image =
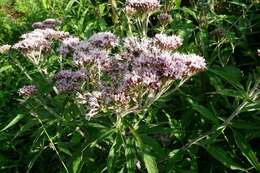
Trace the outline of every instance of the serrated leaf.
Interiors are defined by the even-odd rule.
[[[245,129],[249,130],[260,129],[260,123],[256,121],[251,121],[237,120],[233,120],[231,126],[238,129]]]
[[[127,171],[129,173],[135,173],[135,167],[136,169],[135,162],[135,151],[133,139],[129,138],[127,139],[126,140],[125,155],[126,156]]]
[[[258,161],[257,160],[256,154],[253,151],[251,147],[247,142],[242,136],[241,134],[234,130],[233,129],[233,134],[236,144],[237,145],[241,152],[246,158],[250,163],[256,170],[260,170],[260,165]]]
[[[254,103],[250,103],[245,106],[241,111],[242,112],[247,112],[256,111],[260,111],[260,102],[252,102]]]
[[[149,136],[145,135],[141,135],[142,140],[143,140],[145,145],[152,148],[150,149],[152,150],[156,153],[153,154],[156,155],[158,157],[163,157],[165,155],[165,151],[162,148],[158,141],[157,141],[153,138]]]
[[[217,160],[227,167],[233,170],[240,170],[245,171],[245,169],[243,168],[230,157],[227,152],[220,147],[212,145],[208,145],[210,146],[204,146],[205,149]]]
[[[118,142],[119,137],[117,135],[116,139],[115,139],[113,144],[110,149],[109,154],[107,158],[107,163],[108,173],[113,173],[114,171],[114,165],[116,164],[114,164],[116,157],[116,153],[118,149],[118,147],[120,144]]]
[[[13,67],[10,65],[7,66],[4,66],[0,68],[0,73],[1,73]]]
[[[215,123],[218,123],[218,118],[207,108],[201,105],[195,104],[191,105],[193,106],[193,109],[199,112],[201,116]]]
[[[146,168],[148,173],[157,173],[159,172],[157,166],[157,164],[154,157],[151,155],[147,153],[143,153],[143,158],[145,165]]]
[[[61,143],[60,142],[57,146],[59,150],[66,154],[70,156],[72,156],[72,154],[67,146]]]
[[[129,126],[131,132],[135,138],[136,139],[135,141],[137,146],[139,146],[142,152],[143,160],[145,164],[146,170],[147,168],[148,173],[157,173],[159,172],[157,166],[157,164],[154,157],[147,152],[148,149],[147,149],[143,143],[141,138],[137,132],[133,127]]]
[[[169,153],[169,160],[167,162],[166,168],[166,172],[168,173],[173,172],[171,171],[175,168],[173,167],[176,167],[176,163],[181,160],[182,160],[183,156],[183,150],[177,149],[174,150]]]
[[[80,164],[82,160],[82,156],[80,155],[77,157],[76,157],[72,164],[73,173],[77,173],[79,169]]]
[[[2,132],[13,126],[22,119],[25,115],[23,114],[19,114],[9,122],[4,128],[0,130],[0,132]]]
[[[227,96],[239,98],[243,98],[244,97],[244,93],[242,92],[231,89],[220,89],[222,90],[218,90],[217,93],[218,94],[225,96]]]
[[[215,69],[209,69],[207,70],[217,75],[225,80],[234,87],[238,89],[243,90],[243,86],[240,83],[241,78],[242,78],[240,70],[238,68],[231,66],[224,66],[226,67]]]

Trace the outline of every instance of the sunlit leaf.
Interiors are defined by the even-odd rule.
[[[260,170],[260,165],[257,159],[256,155],[253,151],[251,147],[247,142],[243,136],[238,132],[234,130],[233,131],[233,135],[235,139],[235,141],[238,147],[242,153],[247,159],[250,163],[256,170]]]
[[[204,147],[212,156],[213,157],[227,167],[233,170],[240,170],[244,171],[246,170],[242,167],[232,159],[224,149],[218,146],[212,145],[208,145],[210,146],[204,146]]]
[[[9,122],[5,127],[0,130],[0,132],[2,132],[13,126],[22,119],[25,115],[23,114],[19,114]]]

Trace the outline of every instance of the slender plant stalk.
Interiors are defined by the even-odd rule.
[[[229,117],[219,126],[215,128],[214,128],[207,132],[195,138],[183,146],[181,149],[185,150],[194,144],[198,143],[200,141],[205,138],[210,136],[210,135],[219,131],[223,131],[222,132],[230,125],[232,120],[242,111],[242,109],[246,107],[250,101],[246,100],[244,101],[243,101]],[[249,96],[254,100],[258,98],[253,96],[257,94],[257,89],[259,86],[259,79],[258,79],[254,86],[249,93]]]
[[[51,145],[51,147],[56,153],[58,157],[66,172],[69,173],[68,169],[61,157],[56,147],[55,146],[55,145],[47,131],[42,121],[38,116],[37,114],[33,113],[32,114],[33,116],[37,118],[37,119],[41,125],[43,129],[43,130],[47,137]]]

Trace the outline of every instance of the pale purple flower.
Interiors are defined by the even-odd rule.
[[[172,16],[167,13],[161,13],[158,17],[159,20],[162,25],[166,25],[172,22],[173,18],[172,20]]]
[[[204,71],[206,69],[206,65],[205,60],[203,57],[193,54],[186,54],[174,53],[173,56],[173,67],[174,69],[172,77],[173,77],[176,79],[180,79],[193,74],[196,72],[200,71]]]
[[[125,12],[127,16],[133,16],[137,13],[136,9],[128,5],[126,5],[124,9]]]
[[[121,91],[120,93],[120,91],[111,95],[111,98],[114,103],[114,104],[118,104],[122,106],[124,106],[128,105],[130,101],[130,97],[126,95],[126,93]]]
[[[36,38],[40,37],[44,38],[48,40],[61,40],[65,38],[69,37],[69,33],[68,32],[58,31],[55,30],[50,28],[45,28],[47,29],[36,29],[28,33],[22,35],[21,38],[25,39],[29,38],[38,37]]]
[[[61,21],[60,21],[56,19],[47,19],[41,22],[37,22],[32,25],[33,28],[36,29],[40,29],[53,28],[61,24]]]
[[[125,49],[129,52],[131,53],[127,55],[126,53],[123,58],[124,59],[131,59],[137,57],[143,52],[148,50],[149,49],[150,49],[152,41],[149,39],[140,38],[136,37],[128,37],[124,39],[124,41],[123,45]]]
[[[73,58],[74,62],[77,66],[81,66],[93,64],[98,65],[105,63],[108,57],[108,53],[107,51],[103,49],[93,48],[90,47],[90,48],[83,50],[85,49],[77,49],[74,51]]]
[[[159,0],[127,0],[126,3],[126,8],[132,8],[139,12],[144,12],[148,13],[154,11],[160,7],[160,3]]]
[[[173,51],[180,47],[182,44],[182,39],[179,37],[175,35],[169,36],[168,36],[165,34],[156,34],[154,38],[155,41],[159,46],[162,50],[169,50]]]
[[[81,74],[75,76],[75,72],[64,70],[55,75],[54,79],[56,87],[60,92],[79,91],[79,103],[84,105],[88,110],[87,117],[92,117],[102,110],[108,110],[118,114],[131,109],[131,111],[143,106],[154,98],[163,86],[171,81],[185,78],[195,73],[206,69],[206,64],[203,58],[194,54],[187,54],[173,53],[174,50],[181,45],[182,40],[175,35],[171,36],[160,34],[156,35],[154,39],[133,37],[128,37],[123,40],[121,49],[117,53],[112,52],[107,49],[117,44],[111,44],[110,39],[103,37],[105,33],[93,35],[89,40],[81,42],[76,41],[77,44],[73,45],[71,50],[73,54],[74,63],[79,67],[88,71],[88,79],[91,90],[87,94],[81,86],[81,84],[86,78],[81,78]],[[147,101],[143,100],[149,97]]]
[[[18,50],[22,52],[23,53],[31,52],[32,51],[39,51],[43,52],[50,49],[50,45],[48,41],[45,38],[41,37],[31,37],[27,38],[23,40],[22,40],[14,45],[13,48]]]
[[[20,41],[13,46],[13,48],[19,50],[22,54],[26,56],[35,64],[39,64],[39,63],[41,59],[41,54],[46,52],[46,51],[50,50],[51,47],[50,42],[53,40],[62,40],[69,36],[69,33],[61,31],[57,31],[49,28],[45,29],[36,29],[33,31],[23,35],[20,37],[24,39]]]
[[[97,33],[91,36],[88,41],[93,47],[98,47],[105,48],[109,49],[107,48],[112,48],[116,46],[117,46],[118,42],[118,39],[113,33],[109,32],[101,32]]]
[[[38,91],[35,85],[26,85],[24,86],[18,90],[18,94],[21,96],[28,97],[33,95],[36,94],[37,90]]]
[[[55,85],[60,93],[75,91],[77,91],[79,90],[82,83],[84,81],[87,79],[87,76],[85,72],[83,71],[77,71],[75,72],[67,70],[62,70],[56,74],[55,75],[53,78],[54,82],[55,80]]]
[[[10,49],[11,47],[12,46],[7,44],[5,45],[0,46],[0,54],[6,54]]]
[[[257,49],[257,54],[260,58],[260,49]]]
[[[70,52],[76,49],[76,48],[80,43],[80,39],[77,37],[68,37],[64,39],[63,39],[60,47],[59,50],[60,55],[65,56]]]
[[[142,77],[135,72],[128,72],[130,73],[126,73],[124,77],[124,83],[126,87],[132,87],[140,84],[142,80]]]
[[[158,75],[156,73],[150,72],[145,72],[142,76],[142,78],[143,84],[149,88],[153,89],[157,89],[159,88],[161,84],[159,83],[161,82]]]

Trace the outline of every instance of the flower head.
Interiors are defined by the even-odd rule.
[[[28,97],[33,95],[38,91],[35,85],[26,85],[24,86],[18,90],[18,94],[21,96]]]
[[[12,46],[7,44],[5,45],[0,46],[0,54],[6,54],[10,49],[11,47]]]
[[[137,11],[138,12],[140,12],[144,13],[142,12],[148,13],[153,11],[159,8],[160,4],[161,3],[157,0],[127,0],[126,3],[126,7],[124,8],[129,9],[133,9]]]
[[[61,45],[59,49],[59,52],[61,56],[65,56],[72,50],[76,49],[76,48],[80,43],[80,39],[77,37],[68,37],[64,39],[63,38]]]
[[[113,33],[109,32],[100,32],[98,33],[97,33],[91,36],[88,41],[93,47],[107,48],[111,48],[115,47],[118,43],[118,39],[117,38]]]
[[[180,47],[182,44],[182,39],[179,37],[175,35],[169,36],[168,36],[165,34],[156,34],[154,38],[156,43],[157,43],[162,50],[169,50],[173,51]]]
[[[41,22],[37,22],[32,25],[33,28],[36,29],[41,29],[52,28],[56,27],[56,26],[61,24],[61,21],[60,21],[56,19],[47,19]]]
[[[158,17],[159,20],[162,25],[166,25],[171,23],[173,19],[172,20],[172,16],[167,13],[161,13]]]
[[[67,70],[62,70],[56,74],[55,75],[53,79],[57,88],[60,93],[76,91],[80,89],[80,85],[83,81],[87,79],[87,76],[85,72],[81,71],[77,71],[75,72]]]

